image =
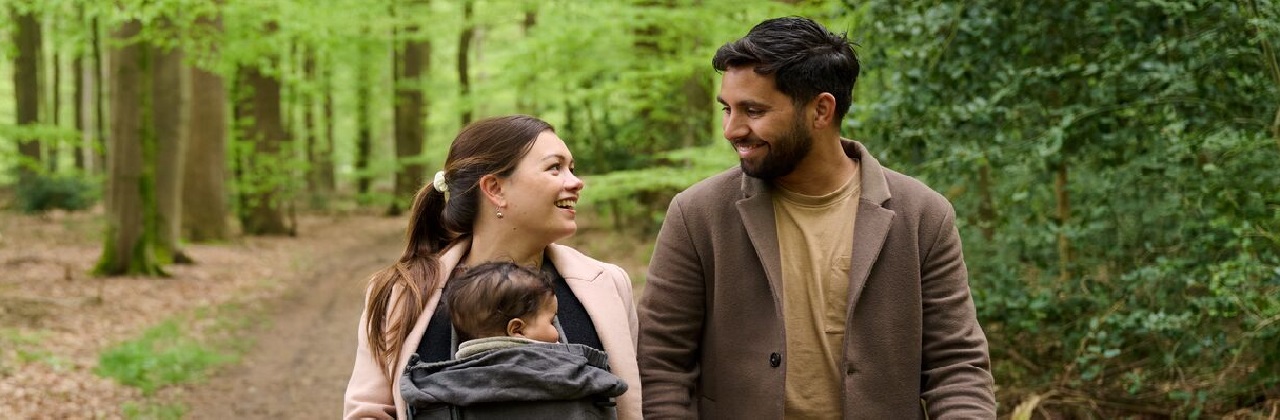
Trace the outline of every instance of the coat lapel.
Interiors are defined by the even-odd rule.
[[[851,315],[867,280],[871,269],[878,257],[889,232],[895,211],[882,207],[891,197],[883,169],[875,158],[870,155],[861,143],[850,141],[842,141],[846,154],[860,160],[862,189],[855,226],[855,233],[850,268],[849,311]]]
[[[617,288],[631,285],[620,285],[627,276],[618,268],[616,273],[607,273],[604,265],[567,246],[552,244],[547,249],[547,254],[557,270],[565,279],[570,289],[582,304],[597,332],[608,358],[611,371],[628,382],[631,388],[618,398],[618,418],[640,418],[641,395],[639,370],[635,362],[637,357],[632,303],[624,301],[624,294]]]
[[[630,342],[628,317],[624,310],[625,306],[613,282],[606,277],[601,266],[589,263],[586,257],[569,248],[554,244],[547,248],[549,256],[556,269],[565,279],[570,289],[582,304],[607,350],[611,353],[615,353],[615,349],[620,347],[633,348]]]
[[[782,283],[780,248],[778,239],[771,195],[767,193],[767,186],[764,181],[744,174],[742,178],[742,188],[745,198],[736,202],[744,226],[759,260],[763,265],[774,300],[776,313],[782,314]]]

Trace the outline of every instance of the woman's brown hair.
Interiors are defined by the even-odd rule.
[[[399,353],[416,321],[425,309],[429,293],[441,284],[438,256],[451,245],[471,234],[480,206],[479,180],[486,175],[509,176],[530,149],[540,133],[554,130],[550,124],[530,116],[515,115],[479,120],[465,127],[452,142],[444,167],[449,199],[429,182],[416,193],[406,232],[406,248],[396,263],[374,274],[370,281],[366,311],[368,318],[365,332],[372,356],[384,369],[389,378],[394,376]]]

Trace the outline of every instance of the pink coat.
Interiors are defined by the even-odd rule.
[[[547,255],[586,309],[608,356],[611,371],[627,383],[629,390],[617,399],[617,411],[619,419],[641,419],[641,386],[636,359],[636,341],[638,326],[630,280],[626,272],[617,266],[595,260],[567,246],[552,244],[546,250]],[[388,379],[379,363],[371,356],[365,331],[368,312],[361,315],[359,323],[357,352],[352,374],[344,398],[344,419],[382,419],[407,418],[406,406],[398,391],[400,375]],[[400,351],[397,366],[403,368],[417,348],[431,317],[440,301],[443,283],[428,296],[426,308],[418,319]],[[452,271],[469,248],[470,242],[462,242],[446,250],[440,257],[440,272],[443,277]],[[393,290],[393,299],[401,291]]]

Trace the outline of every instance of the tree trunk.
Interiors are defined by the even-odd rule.
[[[47,114],[47,120],[51,126],[57,127],[60,123],[61,94],[60,90],[62,79],[61,70],[61,56],[55,44],[51,44],[50,59],[48,71],[51,78],[48,85],[49,108]],[[60,138],[45,143],[45,168],[50,173],[56,173],[58,166],[58,162],[60,155],[59,151],[67,146]],[[56,22],[50,25],[56,34],[57,29]]]
[[[516,88],[518,92],[516,96],[516,109],[521,113],[531,115],[540,115],[539,106],[536,96],[528,93],[530,81],[522,80],[520,84]],[[523,37],[528,37],[532,29],[537,23],[537,10],[526,10],[521,25],[521,33]]]
[[[46,82],[44,94],[49,100],[43,102],[47,107],[44,112],[46,122],[52,127],[57,127],[61,120],[59,116],[61,108],[61,85],[63,85],[63,59],[58,52],[58,44],[50,41],[49,48],[49,62],[41,58],[41,82]],[[54,174],[58,168],[58,160],[61,155],[59,151],[66,146],[58,136],[44,141],[45,157],[45,171]],[[58,33],[58,27],[55,22],[51,22],[49,28],[42,28],[42,32]],[[56,20],[56,15],[52,15],[51,20]]]
[[[306,177],[310,208],[317,210],[326,208],[327,197],[329,192],[324,186],[320,176],[321,169],[318,164],[322,154],[327,153],[327,147],[321,144],[320,128],[316,125],[316,102],[317,92],[308,90],[301,95],[303,126],[305,133],[303,138],[308,166]],[[316,62],[314,50],[308,47],[303,47],[302,56],[302,69],[304,79],[310,83],[317,83]]]
[[[141,274],[146,275],[164,275],[154,250],[155,234],[154,168],[150,165],[152,142],[150,103],[150,86],[145,76],[149,71],[149,58],[145,48],[130,40],[141,31],[141,23],[135,20],[124,23],[114,34],[113,38],[124,44],[112,50],[112,113],[111,150],[108,168],[108,180],[111,196],[106,211],[107,225],[103,252],[94,272],[104,275]]]
[[[654,98],[639,111],[641,121],[648,129],[643,132],[647,138],[642,144],[647,145],[638,153],[651,153],[678,147],[688,147],[703,143],[713,136],[714,122],[712,87],[714,83],[712,72],[700,66],[682,80],[671,77],[655,77],[651,89],[660,97],[683,97],[684,101],[661,101]],[[658,24],[649,22],[634,29],[635,37],[634,47],[640,56],[658,57],[647,71],[662,75],[670,65],[662,64],[682,53],[663,40],[674,37]],[[670,0],[644,0],[639,2],[639,6],[661,12],[676,8],[676,4]]]
[[[333,93],[333,81],[332,60],[328,60],[329,67],[324,72],[324,88],[322,102],[322,111],[324,130],[324,135],[322,139],[322,147],[318,148],[315,160],[312,161],[317,168],[319,183],[326,191],[336,191],[336,179],[333,158],[335,139],[335,119]]]
[[[93,143],[96,124],[92,117],[93,113],[85,111],[93,109],[93,89],[97,82],[94,74],[90,69],[91,62],[87,62],[84,54],[77,54],[73,61],[74,81],[73,106],[74,126],[80,134],[80,141],[73,154],[73,160],[75,168],[85,175],[97,175],[97,168],[93,153]],[[78,5],[77,10],[77,22],[84,23],[84,5]]]
[[[408,208],[417,190],[424,183],[424,164],[421,160],[425,142],[424,117],[425,108],[422,77],[429,66],[429,43],[421,35],[418,25],[411,25],[404,30],[409,39],[397,53],[395,73],[395,110],[394,117],[397,169],[394,180],[394,192],[388,215],[399,215],[403,209]]]
[[[56,49],[51,50],[50,74],[51,78],[49,92],[50,103],[49,116],[50,125],[58,126],[60,122],[61,96],[60,87],[62,82],[61,53]],[[50,169],[55,169],[51,164]]]
[[[460,101],[462,105],[461,123],[464,127],[473,120],[473,113],[474,105],[470,95],[471,91],[469,69],[469,59],[471,46],[475,33],[475,26],[473,22],[473,0],[464,0],[463,30],[460,35],[457,52],[457,70],[460,88]]]
[[[979,179],[978,186],[980,203],[978,209],[979,225],[983,238],[989,242],[994,239],[994,235],[997,215],[994,204],[994,197],[992,191],[992,182],[990,172],[990,164],[984,161],[979,168]]]
[[[16,109],[16,124],[20,126],[39,124],[40,102],[39,64],[41,59],[41,32],[40,21],[34,13],[28,12],[20,14],[14,9],[14,19],[16,26],[13,31],[13,41],[17,48],[17,54],[14,59],[13,77]],[[17,172],[19,187],[30,184],[43,163],[43,156],[39,139],[29,137],[18,139],[20,159]]]
[[[185,159],[188,92],[181,51],[175,48],[166,50],[151,46],[154,59],[151,74],[154,80],[153,99],[157,154],[156,168],[157,230],[157,255],[163,263],[189,263],[193,261],[180,249],[179,236],[181,228],[183,176]]]
[[[1070,220],[1070,200],[1068,188],[1068,167],[1065,159],[1058,163],[1055,172],[1055,195],[1057,203],[1056,215],[1059,222],[1059,229],[1057,237],[1059,260],[1059,280],[1065,282],[1072,278],[1071,268],[1073,260],[1071,243],[1067,231]]]
[[[685,80],[682,88],[684,99],[684,110],[675,114],[684,116],[681,126],[681,147],[687,148],[704,144],[714,140],[715,121],[714,104],[713,98],[715,95],[712,91],[714,84],[712,73],[709,67],[704,66],[696,69]]]
[[[73,62],[74,73],[73,102],[74,127],[80,134],[80,141],[73,155],[74,167],[83,174],[94,175],[95,171],[91,152],[93,133],[89,128],[94,126],[89,113],[85,112],[86,108],[91,106],[92,75],[88,71],[88,66],[83,57],[76,57]]]
[[[226,170],[226,93],[222,76],[192,66],[190,70],[190,118],[187,128],[188,144],[184,169],[182,216],[185,237],[194,242],[212,242],[229,240],[232,235],[228,222],[227,193],[225,184]]]
[[[252,121],[245,130],[248,139],[252,140],[254,145],[253,154],[242,159],[248,163],[241,183],[251,190],[243,195],[247,201],[242,204],[243,212],[241,219],[244,233],[255,235],[290,235],[296,233],[285,221],[286,200],[283,182],[289,175],[284,162],[287,158],[282,147],[288,137],[283,126],[280,101],[281,83],[277,77],[265,74],[257,67],[242,68],[241,82],[249,92],[249,98],[243,103],[244,111]]]
[[[357,174],[357,186],[358,200],[363,201],[367,200],[370,191],[371,175],[370,161],[372,149],[371,92],[372,77],[369,60],[362,60],[358,63],[356,116],[357,120],[357,136],[355,164]]]
[[[106,166],[108,120],[105,114],[106,108],[103,103],[105,96],[104,89],[110,81],[104,63],[101,47],[98,18],[91,19],[90,38],[91,49],[93,59],[91,71],[94,76],[92,117],[95,125],[89,128],[96,134],[93,138],[93,148],[90,152],[96,164],[95,166],[105,171]]]

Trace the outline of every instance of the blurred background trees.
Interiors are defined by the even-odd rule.
[[[670,196],[700,179],[737,163],[720,136],[715,98],[719,79],[708,63],[716,48],[768,17],[804,14],[851,35],[864,64],[844,136],[865,142],[887,167],[919,177],[952,199],[960,218],[978,311],[989,335],[1003,412],[1029,416],[1034,411],[1105,417],[1120,413],[1178,417],[1222,415],[1275,400],[1280,392],[1280,168],[1280,4],[1272,0],[1143,0],[1112,2],[949,0],[905,1],[557,0],[166,1],[8,0],[1,12],[0,97],[0,186],[17,210],[84,209],[101,200],[108,225],[99,272],[161,274],[166,264],[183,262],[182,243],[231,240],[242,234],[294,234],[297,212],[372,209],[394,215],[407,211],[414,193],[440,165],[454,134],[467,121],[496,114],[529,113],[550,121],[571,146],[588,186],[581,203],[585,227],[652,239]]]

